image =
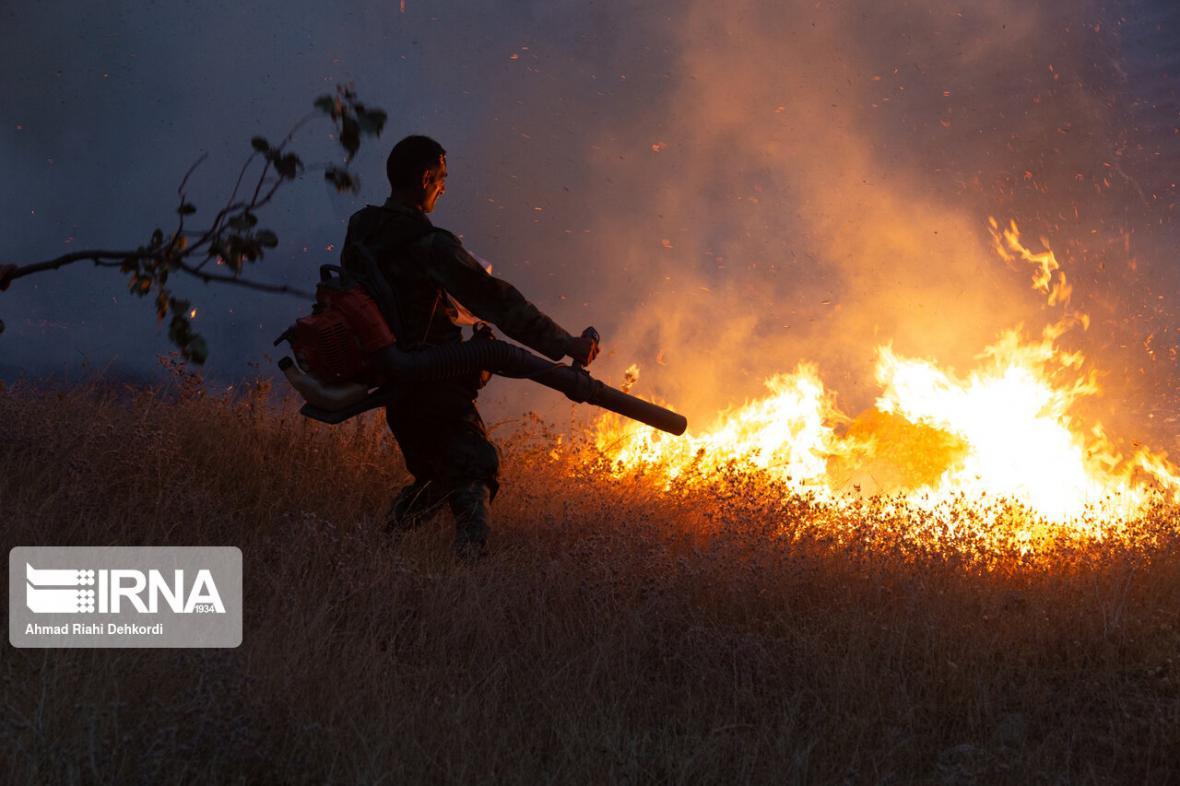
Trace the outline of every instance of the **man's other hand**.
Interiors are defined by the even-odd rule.
[[[599,351],[599,345],[597,341],[592,338],[582,336],[571,338],[567,348],[566,354],[583,366],[589,366],[598,355]]]

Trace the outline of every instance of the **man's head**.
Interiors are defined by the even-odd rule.
[[[403,139],[394,146],[387,160],[386,169],[393,196],[411,204],[426,213],[431,213],[438,199],[444,193],[447,174],[445,149],[436,141],[426,136],[412,135]]]

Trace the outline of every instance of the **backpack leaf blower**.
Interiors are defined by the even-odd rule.
[[[390,386],[405,383],[436,382],[475,374],[484,370],[505,377],[529,379],[559,391],[575,402],[593,404],[675,435],[682,435],[687,427],[686,417],[612,387],[594,378],[578,364],[566,365],[549,361],[521,347],[498,340],[478,340],[406,350],[397,345],[397,336],[402,334],[393,296],[372,255],[357,245],[365,269],[363,277],[333,265],[322,265],[312,314],[299,319],[273,342],[289,341],[295,358],[283,357],[278,366],[306,402],[300,411],[304,416],[334,425],[388,402]],[[590,327],[582,335],[598,337]]]

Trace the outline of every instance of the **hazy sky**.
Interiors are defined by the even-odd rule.
[[[364,186],[359,198],[337,196],[315,173],[288,187],[262,216],[281,244],[250,276],[310,287],[317,265],[335,261],[349,213],[386,195],[382,164],[389,145],[406,133],[429,133],[449,148],[449,188],[434,217],[573,333],[596,324],[609,352],[595,368],[612,382],[631,361],[641,364],[640,392],[660,394],[696,419],[759,392],[761,378],[811,359],[852,412],[871,402],[873,347],[891,340],[901,353],[932,356],[961,369],[1002,329],[1022,322],[1032,332],[1059,316],[1028,285],[1027,271],[1009,269],[990,251],[987,218],[1019,219],[1031,245],[1042,235],[1052,243],[1075,287],[1073,305],[1094,318],[1086,334],[1067,337],[1107,369],[1110,409],[1161,414],[1175,410],[1177,323],[1174,213],[1180,166],[1176,80],[1180,64],[1180,13],[1168,2],[714,2],[319,2],[172,2],[31,3],[1,0],[0,214],[9,217],[0,261],[35,262],[78,248],[132,248],[174,221],[175,189],[183,172],[204,151],[210,155],[190,184],[198,224],[227,193],[253,134],[279,138],[315,98],[343,80],[391,116],[385,135],[355,162]],[[73,371],[83,364],[155,374],[157,355],[171,348],[149,302],[131,297],[120,273],[83,266],[21,280],[0,297],[0,375]],[[175,289],[199,308],[195,325],[210,341],[209,375],[223,382],[270,370],[271,340],[307,307],[293,299],[180,281]],[[498,382],[488,394],[493,415],[517,413],[527,384]],[[332,155],[327,124],[309,126],[294,145],[309,161]],[[527,399],[561,412],[561,398],[543,391]]]

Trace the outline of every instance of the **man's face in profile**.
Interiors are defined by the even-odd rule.
[[[438,165],[424,172],[423,181],[424,193],[422,199],[421,208],[424,213],[432,212],[438,199],[445,193],[446,185],[446,179],[448,175],[445,156],[440,156]]]

